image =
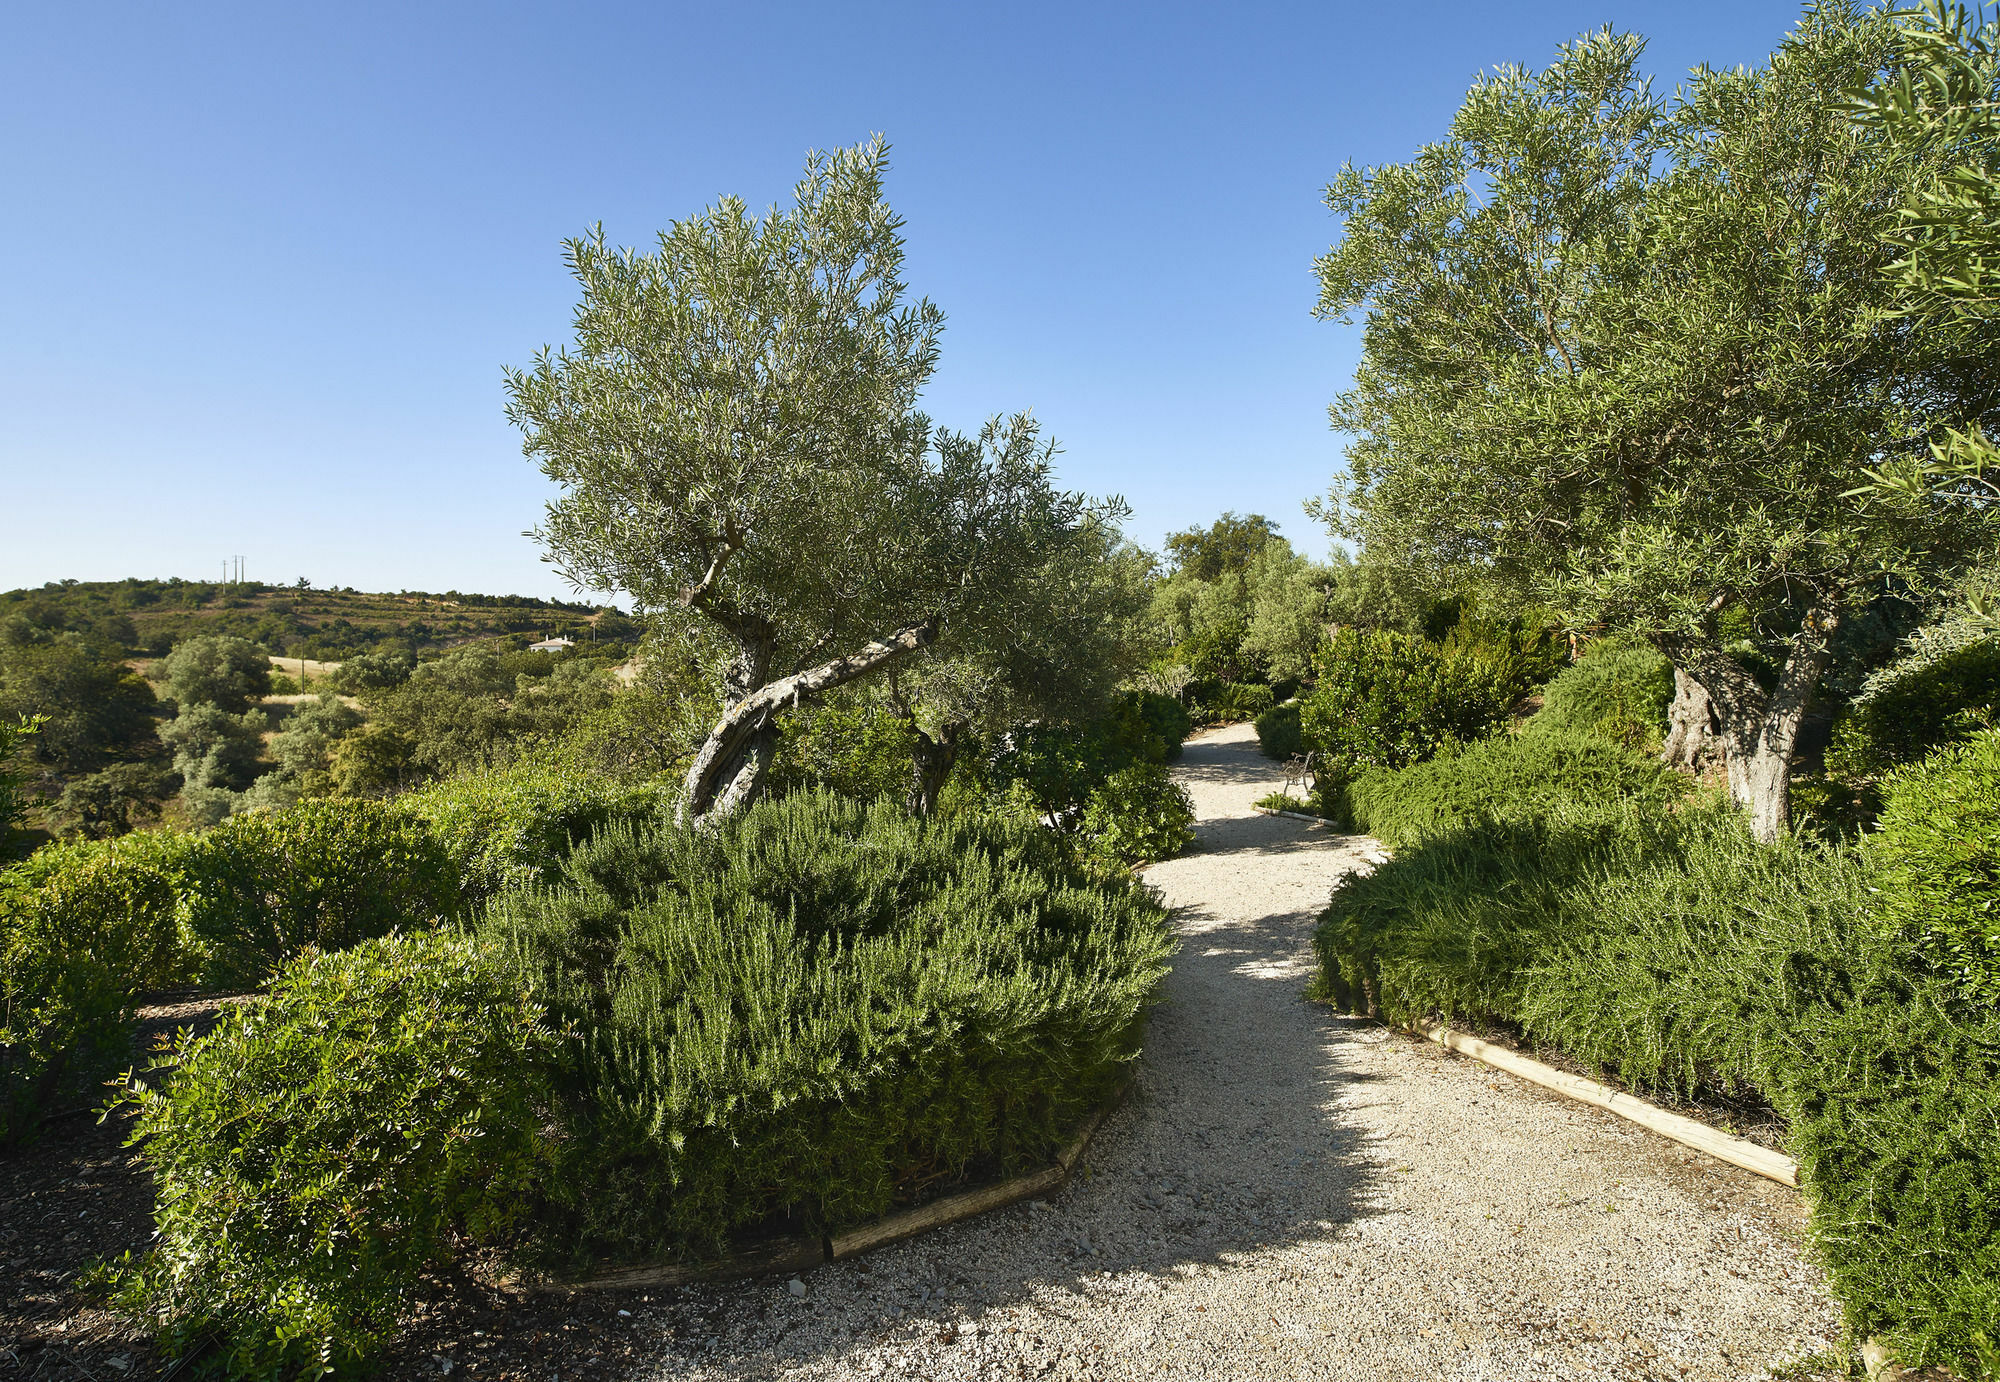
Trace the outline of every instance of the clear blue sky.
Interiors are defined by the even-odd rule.
[[[1319,191],[1341,163],[1398,160],[1441,132],[1476,72],[1507,60],[1543,65],[1559,42],[1607,22],[1650,36],[1652,66],[1669,88],[1691,64],[1758,62],[1800,13],[1793,0],[1539,0],[1508,4],[1050,4],[42,5],[12,9],[0,61],[0,589],[64,577],[213,576],[238,552],[255,579],[384,588],[564,594],[527,537],[549,492],[502,416],[501,368],[564,336],[573,300],[558,242],[595,221],[628,244],[732,191],[762,206],[787,194],[806,151],[885,133],[896,147],[889,196],[907,222],[909,281],[948,314],[942,365],[925,405],[940,421],[968,428],[990,413],[1030,407],[1064,446],[1062,477],[1072,487],[1127,496],[1140,542],[1229,510],[1265,512],[1308,551],[1327,547],[1299,510],[1341,459],[1324,408],[1356,363],[1357,332],[1312,321],[1311,259],[1336,233]]]

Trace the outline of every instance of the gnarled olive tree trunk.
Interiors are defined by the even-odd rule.
[[[760,793],[776,744],[775,716],[785,705],[796,705],[864,675],[934,641],[939,628],[936,620],[903,629],[885,640],[870,643],[859,651],[741,692],[735,678],[755,670],[755,659],[748,650],[733,666],[723,716],[704,742],[684,779],[681,818],[697,820],[746,808]]]
[[[953,769],[966,726],[956,722],[944,724],[936,737],[926,733],[917,723],[914,716],[906,716],[912,735],[912,779],[906,803],[914,815],[928,816],[935,810],[939,796]]]
[[[1722,742],[1731,799],[1748,811],[1754,836],[1768,843],[1780,839],[1789,828],[1789,784],[1800,732],[1828,657],[1840,617],[1838,610],[1816,609],[1809,611],[1775,687],[1767,690],[1738,662],[1716,645],[1685,640],[1663,640],[1660,649],[1708,695],[1715,731]]]
[[[1677,667],[1674,672],[1675,693],[1669,709],[1667,734],[1661,749],[1661,760],[1665,765],[1699,775],[1724,759],[1724,752],[1713,704],[1703,685]]]

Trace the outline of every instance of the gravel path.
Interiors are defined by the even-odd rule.
[[[1839,1315],[1799,1246],[1804,1210],[1796,1194],[1461,1058],[1303,1002],[1312,918],[1339,876],[1373,861],[1373,842],[1254,812],[1250,803],[1279,784],[1246,725],[1191,740],[1179,770],[1202,822],[1199,850],[1147,874],[1181,912],[1184,947],[1152,1025],[1134,1096],[1100,1133],[1076,1179],[1050,1203],[1017,1206],[791,1282],[668,1292],[634,1304],[633,1321],[660,1379],[1130,1377],[1217,1379],[1757,1378],[1829,1346]]]

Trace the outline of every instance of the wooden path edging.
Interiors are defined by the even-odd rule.
[[[1789,1156],[1722,1132],[1696,1120],[1674,1114],[1623,1091],[1558,1070],[1502,1046],[1460,1033],[1438,1024],[1425,1024],[1418,1030],[1438,1044],[1579,1101],[1598,1107],[1709,1155],[1795,1189],[1799,1188],[1798,1163]]]
[[[1253,809],[1263,815],[1281,817],[1322,825],[1331,826],[1332,822],[1323,817],[1304,813],[1253,806]]]
[[[800,1272],[841,1260],[1055,1190],[1067,1180],[1103,1121],[1122,1104],[1133,1083],[1129,1077],[1110,1098],[1091,1113],[1051,1166],[1006,1181],[970,1190],[887,1216],[828,1238],[797,1237],[780,1239],[735,1252],[719,1260],[696,1264],[658,1263],[619,1268],[579,1280],[537,1279],[529,1283],[534,1289],[555,1292],[663,1287]]]

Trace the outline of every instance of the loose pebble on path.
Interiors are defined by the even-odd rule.
[[[1431,1046],[1304,1002],[1312,922],[1338,877],[1378,861],[1374,842],[1252,810],[1283,776],[1240,725],[1190,741],[1178,771],[1201,821],[1198,851],[1147,871],[1179,915],[1183,948],[1151,1025],[1133,1096],[1105,1125],[1070,1184],[1047,1200],[1012,1207],[798,1279],[698,1288],[652,1297],[632,1323],[650,1361],[638,1376],[676,1380],[904,1378],[1457,1379],[1752,1379],[1829,1347],[1839,1314],[1800,1246],[1805,1212],[1797,1194]]]

